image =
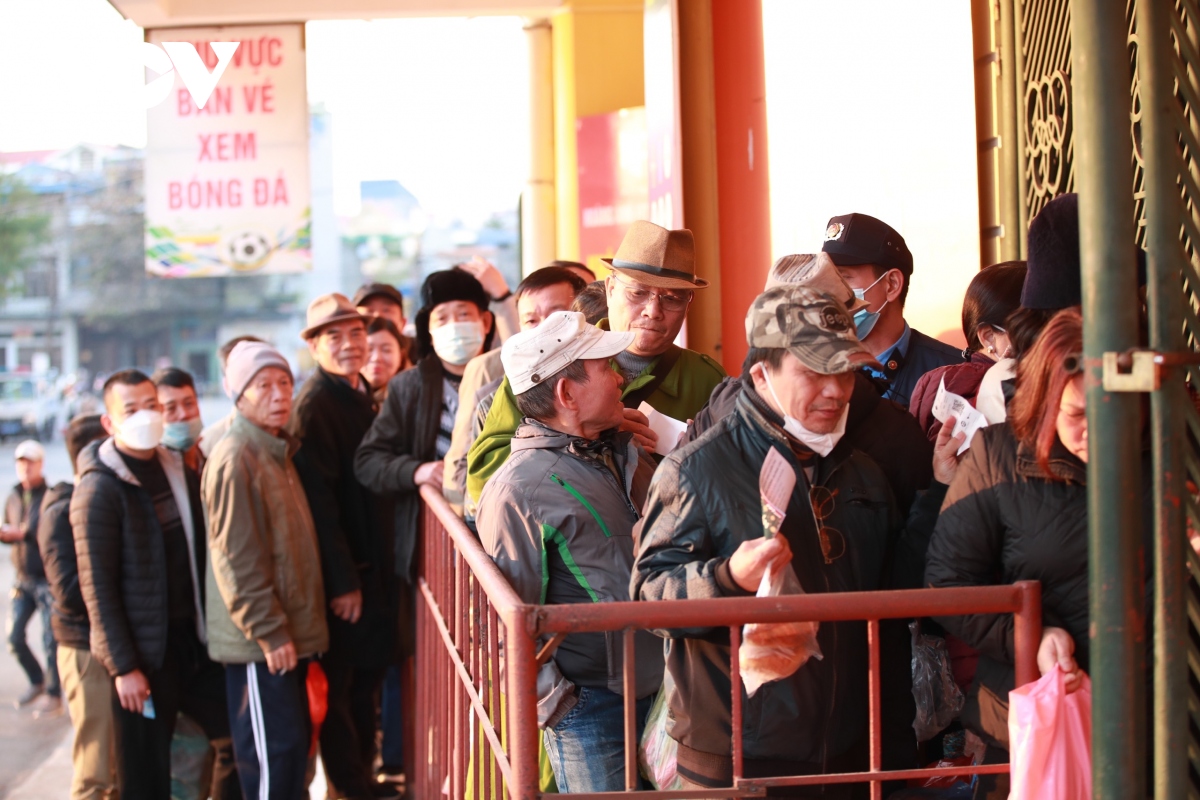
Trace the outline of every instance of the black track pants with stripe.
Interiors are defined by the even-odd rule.
[[[280,675],[272,675],[264,663],[226,665],[225,670],[230,723],[238,772],[245,800],[295,800],[307,797],[306,772],[307,758],[311,740],[311,724],[306,687],[308,660],[301,660],[297,668]]]

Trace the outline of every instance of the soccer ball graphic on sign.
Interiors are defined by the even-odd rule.
[[[263,234],[251,231],[246,231],[231,236],[226,243],[226,254],[234,269],[240,271],[252,271],[257,269],[265,263],[274,249]]]

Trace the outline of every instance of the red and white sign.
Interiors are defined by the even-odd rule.
[[[580,254],[583,260],[592,265],[591,259],[613,255],[632,221],[648,218],[645,108],[633,107],[610,113],[577,118],[578,191],[580,216],[579,232]]]
[[[218,66],[218,55],[210,45],[214,42],[238,42],[222,74],[201,109],[183,80],[175,81],[166,101],[147,110],[145,241],[147,273],[161,277],[213,277],[243,274],[294,273],[311,269],[308,115],[302,24],[149,30],[149,43],[188,42],[211,72]]]

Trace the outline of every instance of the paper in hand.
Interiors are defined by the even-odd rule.
[[[638,410],[647,417],[649,426],[657,436],[657,442],[655,446],[655,453],[665,456],[674,450],[677,446],[681,436],[687,428],[687,423],[665,415],[657,411],[644,401],[639,405]]]
[[[988,420],[963,397],[946,390],[943,377],[932,407],[932,414],[940,422],[945,423],[950,417],[954,417],[956,421],[953,433],[965,433],[965,440],[958,450],[957,455],[964,453],[969,447],[976,431],[988,425]]]

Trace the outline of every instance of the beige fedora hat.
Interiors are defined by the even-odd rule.
[[[783,256],[775,261],[768,275],[764,291],[780,286],[807,286],[837,299],[844,305],[851,314],[870,305],[869,301],[857,299],[853,290],[841,275],[829,254],[822,252],[815,254],[792,254]]]
[[[306,340],[319,333],[321,328],[334,323],[352,319],[365,320],[349,299],[340,293],[330,293],[318,297],[311,302],[307,310],[307,326],[301,333],[301,337]]]
[[[645,220],[632,222],[614,257],[601,259],[616,271],[650,287],[673,289],[697,289],[706,287],[708,282],[695,276],[695,249],[692,231],[685,229],[669,230]]]

